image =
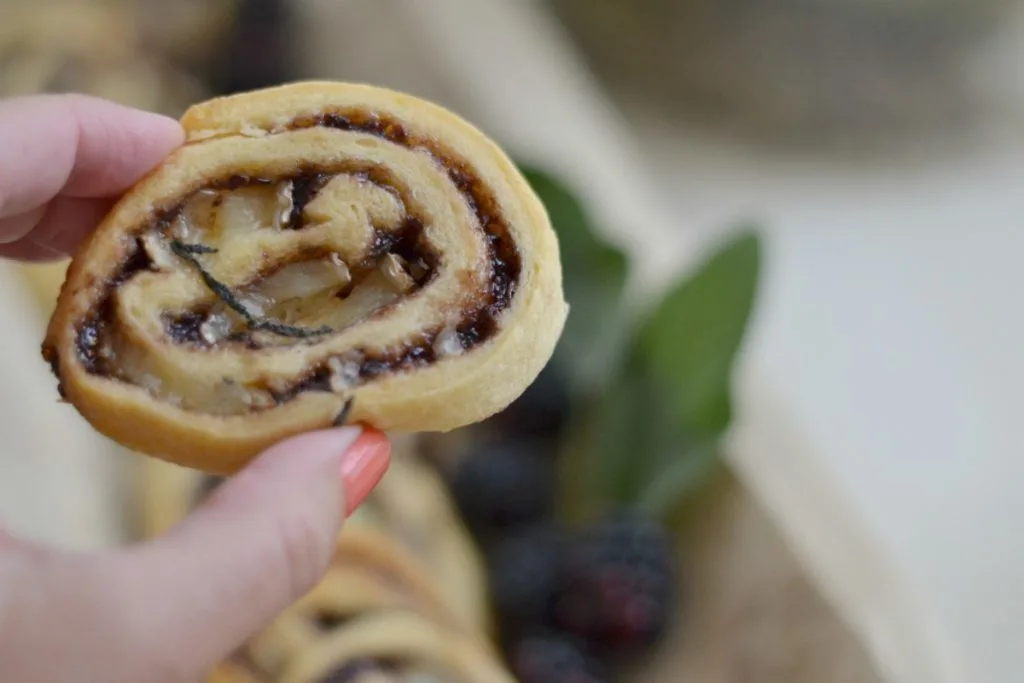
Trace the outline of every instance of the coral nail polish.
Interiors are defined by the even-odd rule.
[[[391,445],[384,433],[373,429],[366,429],[346,453],[342,461],[341,475],[346,501],[346,517],[359,507],[380,481],[386,472],[390,463]]]

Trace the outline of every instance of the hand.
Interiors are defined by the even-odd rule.
[[[181,525],[156,541],[103,554],[79,554],[44,548],[0,532],[0,670],[4,681],[133,683],[194,682],[320,580],[328,564],[344,515],[356,507],[385,474],[391,448],[381,432],[348,427],[303,435],[274,446],[221,487]],[[25,260],[51,260],[71,255],[120,194],[183,142],[183,131],[170,119],[82,96],[39,96],[0,101],[0,255]]]

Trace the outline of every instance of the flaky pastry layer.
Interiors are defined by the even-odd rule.
[[[123,197],[72,261],[44,342],[44,356],[51,362],[63,395],[97,430],[131,449],[212,473],[233,473],[260,451],[287,436],[332,425],[349,405],[348,420],[395,432],[447,431],[481,420],[503,409],[526,389],[552,355],[568,311],[563,297],[558,244],[543,205],[503,151],[473,126],[434,104],[378,87],[311,81],[217,99],[193,107],[182,119],[189,141]]]

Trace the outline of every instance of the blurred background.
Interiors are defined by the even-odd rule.
[[[594,680],[735,683],[1016,681],[1024,664],[1024,437],[1021,431],[1023,253],[1024,185],[1024,5],[1004,0],[0,0],[0,96],[79,90],[175,116],[205,97],[311,77],[363,81],[408,91],[448,106],[496,138],[529,172],[562,237],[572,315],[570,337],[536,390],[503,418],[464,433],[419,438],[411,448],[441,474],[467,537],[478,550],[508,666],[516,670],[516,641],[502,634],[508,586],[495,534],[518,537],[523,519],[574,539],[602,527],[593,509],[633,507],[652,487],[591,484],[594,469],[621,483],[623,464],[674,484],[656,491],[658,524],[673,547],[671,616],[639,657],[607,663]],[[22,386],[0,414],[6,446],[0,454],[0,517],[16,531],[72,547],[101,547],[138,537],[149,516],[169,515],[183,475],[119,450],[98,436],[67,406],[60,405],[37,348],[66,264],[24,267],[0,263],[0,306],[12,332],[0,361],[5,384]],[[656,351],[647,359],[600,320],[612,306]],[[613,360],[625,356],[665,372],[676,384],[650,387]],[[501,488],[510,510],[481,509],[464,482]],[[537,502],[509,483],[551,476],[551,500]],[[630,435],[593,434],[594,415],[625,415]],[[626,405],[682,405],[694,395],[698,409],[637,417]],[[610,644],[560,622],[597,661]],[[702,399],[732,406],[706,430]],[[533,462],[546,453],[532,473],[506,460]],[[663,430],[673,444],[639,436]],[[665,369],[665,353],[687,359]]]

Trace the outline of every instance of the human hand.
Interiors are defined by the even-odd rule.
[[[379,431],[349,427],[303,435],[274,446],[211,495],[188,519],[160,540],[100,554],[73,553],[42,547],[0,531],[0,670],[4,681],[60,683],[64,681],[115,683],[195,681],[319,581],[330,560],[343,516],[358,506],[383,475],[390,458],[390,444]],[[110,207],[114,199],[183,142],[183,132],[174,120],[81,96],[37,96],[0,101],[0,256],[29,260],[52,260],[71,255]]]

